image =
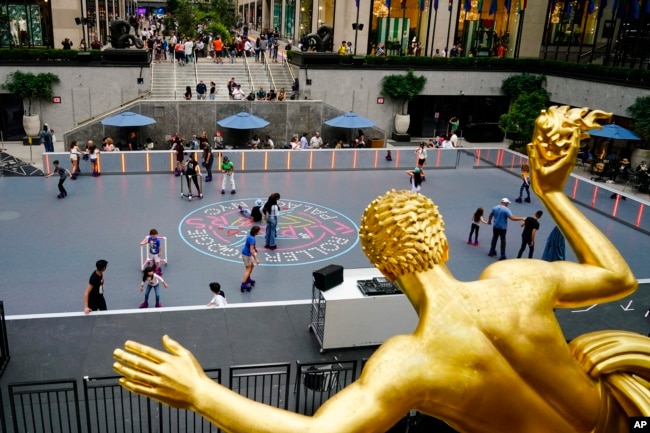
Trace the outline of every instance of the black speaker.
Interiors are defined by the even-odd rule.
[[[313,283],[318,289],[322,291],[326,291],[342,283],[343,281],[343,267],[339,265],[329,265],[313,272]]]

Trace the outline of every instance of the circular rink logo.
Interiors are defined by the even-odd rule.
[[[276,237],[278,248],[274,250],[263,249],[266,225],[264,221],[256,224],[262,229],[256,238],[261,264],[268,266],[281,266],[309,264],[331,259],[341,255],[352,249],[358,242],[358,226],[348,217],[331,209],[311,203],[293,200],[281,200]],[[214,203],[200,208],[185,216],[179,224],[179,233],[184,242],[201,253],[220,259],[237,263],[241,262],[241,251],[250,228],[254,225],[251,219],[243,215],[238,206],[255,201],[255,198]]]

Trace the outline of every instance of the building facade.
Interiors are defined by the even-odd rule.
[[[238,0],[238,14],[256,29],[275,28],[283,38],[299,41],[306,35],[317,33],[322,25],[327,25],[334,30],[334,50],[342,41],[353,42],[353,53],[360,55],[372,54],[381,44],[388,55],[438,55],[525,57],[541,57],[546,59],[589,63],[596,62],[621,66],[640,67],[647,65],[650,42],[650,0],[621,0],[610,5],[604,0],[548,0],[544,2],[528,2],[524,0],[450,0],[443,2],[436,0],[358,0],[354,2],[339,0]]]

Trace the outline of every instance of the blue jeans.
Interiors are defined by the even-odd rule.
[[[265,241],[265,245],[275,246],[275,242],[277,223],[277,216],[268,216],[267,219],[266,228]]]
[[[154,292],[155,290],[156,303],[159,303],[160,297],[160,291],[159,284],[156,285],[152,287],[151,285],[147,284],[146,286],[144,300],[147,304],[148,303],[148,299],[150,292],[153,287]]]

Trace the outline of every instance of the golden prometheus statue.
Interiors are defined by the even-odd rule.
[[[123,376],[119,383],[129,390],[176,407],[193,410],[227,432],[294,432],[386,432],[412,408],[443,420],[460,432],[483,433],[627,433],[629,416],[650,416],[650,339],[632,332],[604,331],[579,336],[568,346],[552,309],[575,308],[615,300],[631,294],[638,286],[633,274],[615,246],[569,201],[562,189],[574,166],[582,132],[599,126],[594,120],[611,117],[609,113],[552,106],[537,118],[532,142],[528,146],[533,188],[573,248],[580,263],[533,260],[502,260],[487,267],[476,282],[458,281],[444,264],[449,256],[443,221],[436,205],[427,197],[407,191],[391,191],[373,201],[363,213],[360,236],[364,252],[381,272],[400,286],[418,313],[419,323],[413,334],[391,337],[371,356],[358,379],[323,404],[313,416],[300,415],[249,400],[208,378],[192,354],[169,336],[163,336],[164,352],[132,341],[114,352],[114,369]]]

